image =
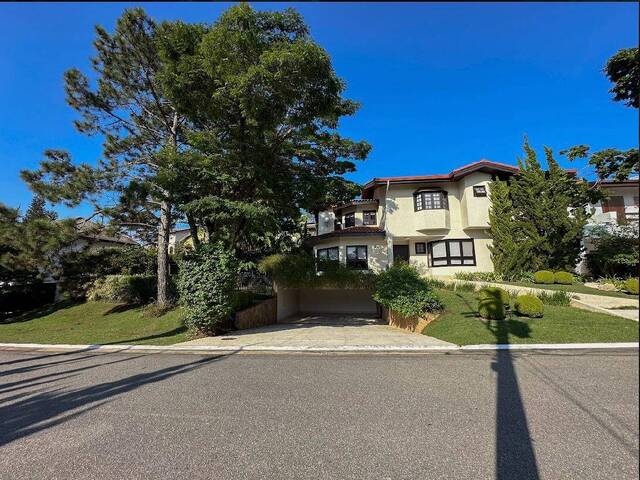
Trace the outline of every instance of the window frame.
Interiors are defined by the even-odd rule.
[[[414,245],[414,251],[416,255],[426,255],[427,253],[427,243],[425,242],[416,242]],[[422,251],[418,251],[418,246],[421,245],[423,250]]]
[[[344,217],[343,228],[347,228],[354,227],[355,225],[355,212],[352,212],[344,214]],[[348,223],[348,219],[352,220],[351,224]]]
[[[413,195],[414,199],[414,211],[433,210],[449,210],[448,196],[448,192],[443,190],[431,190],[425,189],[416,191]],[[439,202],[441,206],[437,207],[426,207],[426,195],[440,195],[440,202]],[[432,200],[431,203],[433,205],[436,203]],[[418,203],[420,203],[420,208],[418,208]],[[420,199],[420,202],[417,200]]]
[[[477,186],[473,186],[473,196],[479,198],[483,197],[487,197],[488,195],[487,189],[485,185],[475,185]]]
[[[320,248],[316,249],[316,260],[321,261],[335,261],[339,262],[340,258],[339,253],[339,248],[340,247],[336,246],[334,247],[330,247]],[[334,249],[337,253],[337,259],[333,260],[329,258],[329,251],[330,251]],[[320,253],[322,252],[327,252],[327,255],[325,259],[320,259]]]
[[[430,267],[434,268],[451,266],[460,267],[468,267],[477,265],[474,239],[465,238],[467,239],[446,239],[428,242],[429,262]],[[433,245],[438,243],[444,243],[446,255],[445,257],[433,257]],[[472,247],[472,256],[467,256],[463,255],[463,249],[462,242],[470,242]],[[450,244],[455,242],[459,243],[460,255],[458,256],[451,256]],[[433,261],[441,261],[446,260],[447,264],[435,265]],[[452,260],[460,260],[461,263],[451,263]],[[464,263],[466,260],[470,260],[474,263]]]
[[[369,270],[368,257],[368,245],[347,245],[345,252],[345,263],[346,267],[351,269],[358,270]],[[363,248],[365,253],[365,257],[364,261],[366,265],[365,267],[359,266],[361,267],[355,266],[350,264],[349,253],[350,248],[356,248],[356,256],[355,263],[361,262],[363,261],[358,259],[358,249]]]
[[[377,225],[377,211],[375,210],[363,210],[362,215],[363,213],[363,225]],[[372,216],[373,220],[371,222],[371,218]],[[367,219],[369,215],[369,220],[367,220]]]

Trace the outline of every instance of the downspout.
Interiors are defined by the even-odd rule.
[[[388,208],[388,193],[390,186],[390,180],[387,180],[387,183],[385,193],[385,200],[384,223],[384,228],[387,240],[387,251],[388,261],[387,268],[393,264],[393,242],[391,234],[388,228],[387,216]]]

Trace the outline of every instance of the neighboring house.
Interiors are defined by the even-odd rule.
[[[448,174],[404,177],[375,178],[364,186],[361,198],[318,214],[314,235],[309,240],[317,259],[338,261],[352,268],[380,271],[397,260],[403,260],[415,265],[422,274],[450,276],[457,272],[494,271],[488,247],[491,243],[488,220],[489,209],[488,184],[494,179],[506,179],[518,172],[518,167],[482,160],[452,171]]]
[[[123,234],[111,234],[107,233],[105,227],[100,224],[79,218],[76,221],[76,228],[79,233],[78,238],[68,247],[64,249],[65,252],[72,251],[77,251],[93,250],[110,247],[116,247],[133,246],[140,245],[135,240],[128,236]]]
[[[589,271],[585,256],[595,248],[592,232],[596,229],[604,228],[610,232],[620,231],[619,226],[639,223],[639,192],[640,182],[637,177],[622,181],[599,181],[592,184],[601,188],[608,197],[591,206],[592,215],[584,230],[583,252],[576,268],[577,274],[588,275]]]
[[[178,229],[171,231],[169,237],[168,250],[169,254],[174,254],[178,246],[185,243],[186,241],[191,239],[191,233],[189,228],[184,228],[182,229]],[[187,242],[188,245],[191,242]]]

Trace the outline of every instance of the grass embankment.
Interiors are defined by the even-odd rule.
[[[625,342],[638,341],[638,322],[618,317],[566,307],[545,305],[543,318],[535,319],[520,317],[510,312],[506,319],[500,322],[483,320],[477,314],[477,301],[473,292],[440,290],[440,296],[446,306],[445,312],[435,321],[425,328],[424,334],[460,345],[508,343],[582,343],[605,342]]]
[[[531,282],[510,282],[502,281],[500,282],[491,282],[494,283],[500,283],[506,285],[520,286],[525,287],[552,290],[559,290],[569,292],[595,295],[634,299],[638,300],[638,295],[631,295],[624,292],[614,291],[606,291],[588,287],[582,284],[565,285],[559,284],[538,284]]]
[[[102,302],[71,303],[63,302],[26,313],[11,319],[0,320],[0,343],[86,344],[141,344],[168,345],[188,340],[180,309],[175,309],[157,317],[143,315],[141,307]]]

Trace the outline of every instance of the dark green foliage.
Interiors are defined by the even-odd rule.
[[[594,247],[586,254],[588,269],[593,277],[629,277],[637,274],[640,263],[640,253],[638,227],[634,224],[626,226],[620,226],[613,230],[602,227],[592,229],[588,235]]]
[[[53,221],[57,219],[57,213],[52,210],[48,210],[46,207],[46,202],[44,198],[39,195],[35,195],[32,200],[22,220],[24,222],[28,222],[35,219],[48,219]]]
[[[546,305],[565,306],[570,306],[571,300],[571,295],[566,291],[558,290],[551,293],[545,291],[541,291],[535,295]]]
[[[554,273],[554,283],[566,285],[570,285],[574,283],[574,278],[572,274],[568,272],[560,271]]]
[[[519,315],[534,318],[539,318],[543,316],[544,308],[543,302],[537,297],[533,295],[521,295],[516,298],[514,305],[514,309]]]
[[[429,282],[422,278],[416,268],[406,263],[398,263],[378,275],[375,292],[373,296],[374,300],[389,309],[400,314],[405,317],[418,317],[428,313],[441,311],[443,306]]]
[[[548,171],[543,170],[534,151],[525,140],[524,148],[526,156],[524,160],[519,160],[520,173],[514,177],[509,185],[502,182],[495,182],[491,185],[492,205],[490,215],[490,226],[493,239],[492,256],[496,272],[506,278],[521,276],[525,272],[543,268],[573,270],[579,258],[583,228],[588,218],[586,207],[595,197],[585,182],[577,181],[557,164],[550,149],[545,148]]]
[[[186,253],[180,261],[180,270],[178,278],[178,287],[180,302],[185,308],[185,324],[191,331],[209,335],[217,333],[226,326],[231,314],[234,310],[234,303],[238,274],[238,263],[233,253],[220,244],[201,244],[194,251]]]
[[[374,289],[376,275],[367,271],[352,270],[337,262],[318,262],[317,267],[315,259],[309,254],[276,254],[264,258],[258,265],[260,271],[269,275],[278,286],[292,288],[323,288]]]
[[[127,304],[144,304],[148,303],[154,298],[156,287],[156,278],[152,275],[108,275],[94,281],[93,285],[89,289],[87,293],[87,298],[92,301],[102,301],[117,302]]]
[[[24,284],[10,285],[0,285],[0,321],[5,315],[34,309],[54,302],[56,286],[54,283],[44,283],[37,281]]]
[[[534,283],[541,284],[553,284],[555,280],[553,272],[546,270],[542,270],[534,273]]]
[[[630,175],[637,175],[640,171],[640,156],[637,148],[633,148],[625,151],[613,148],[609,148],[590,153],[590,147],[586,145],[579,145],[560,151],[561,154],[566,155],[568,159],[572,161],[581,158],[588,159],[589,164],[595,168],[598,178],[603,180],[610,179],[620,181],[628,179]]]
[[[606,74],[610,81],[614,84],[610,91],[613,95],[614,100],[624,102],[626,106],[637,108],[640,106],[640,55],[638,47],[634,47],[620,50],[608,60],[605,69]]]
[[[628,278],[624,283],[624,290],[628,293],[635,295],[639,295],[639,282],[638,278]]]
[[[501,320],[505,319],[505,306],[503,300],[503,294],[504,290],[496,287],[485,287],[478,291],[478,311],[481,317],[486,319]]]

